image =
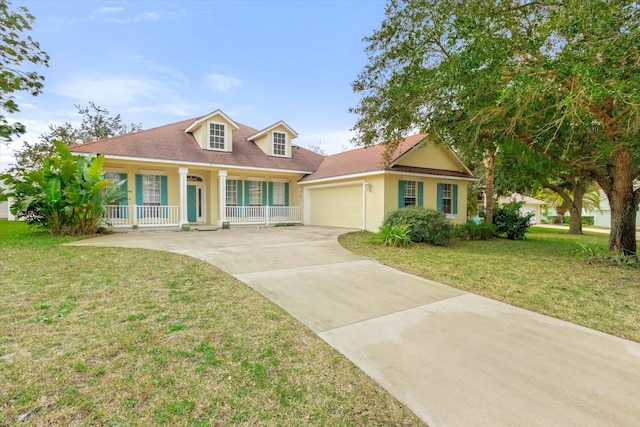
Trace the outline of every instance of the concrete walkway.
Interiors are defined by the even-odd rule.
[[[524,310],[403,273],[347,251],[335,240],[345,229],[313,227],[290,227],[206,232],[117,234],[74,243],[80,245],[146,248],[181,253],[201,259],[225,270],[281,306],[349,359],[432,426],[635,426],[640,424],[640,344],[629,341]]]

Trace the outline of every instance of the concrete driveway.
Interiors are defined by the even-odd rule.
[[[118,234],[73,243],[77,245],[147,248],[185,254],[208,262],[231,274],[275,302],[333,346],[432,426],[634,426],[640,424],[640,344],[534,313],[397,271],[347,251],[335,240],[345,229],[314,227],[289,227],[201,232]]]

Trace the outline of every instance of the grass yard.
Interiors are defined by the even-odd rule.
[[[592,247],[607,248],[608,235],[589,233],[582,236],[569,236],[566,231],[541,228],[531,228],[526,241],[513,241],[498,239],[487,241],[457,241],[446,247],[436,247],[422,244],[407,248],[388,248],[370,243],[371,233],[350,233],[340,237],[340,243],[348,249],[398,269],[497,300],[632,340],[640,342],[640,270],[636,269],[590,264],[583,258],[573,256],[579,242],[587,243]]]
[[[255,425],[280,426],[415,426],[424,424],[367,376],[277,306],[238,281],[206,263],[180,255],[144,250],[61,246],[70,239],[30,232],[23,223],[0,222],[0,425],[87,425],[124,426],[147,425],[198,426]]]

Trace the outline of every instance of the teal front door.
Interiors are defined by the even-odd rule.
[[[196,185],[187,185],[187,220],[190,222],[197,222],[197,206]]]

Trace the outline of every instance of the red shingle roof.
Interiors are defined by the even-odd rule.
[[[292,158],[287,158],[268,156],[254,143],[246,140],[248,136],[256,134],[258,130],[236,122],[239,128],[232,133],[233,153],[201,149],[194,136],[184,131],[198,118],[195,118],[159,127],[78,145],[71,147],[71,151],[77,153],[96,153],[117,156],[166,160],[170,161],[250,167],[281,170],[290,170],[308,172],[315,171],[325,157],[302,147],[292,146]]]
[[[304,177],[301,181],[309,181],[376,171],[381,171],[385,169],[384,161],[384,154],[386,147],[382,144],[379,144],[371,146],[348,151],[326,157],[323,161],[318,169],[312,174]],[[433,175],[473,178],[472,175],[466,172],[425,168],[420,168],[395,165],[386,169],[407,172],[419,173]],[[410,136],[401,141],[396,149],[389,159],[389,164],[391,164],[419,144],[426,138],[427,134],[419,134]]]

